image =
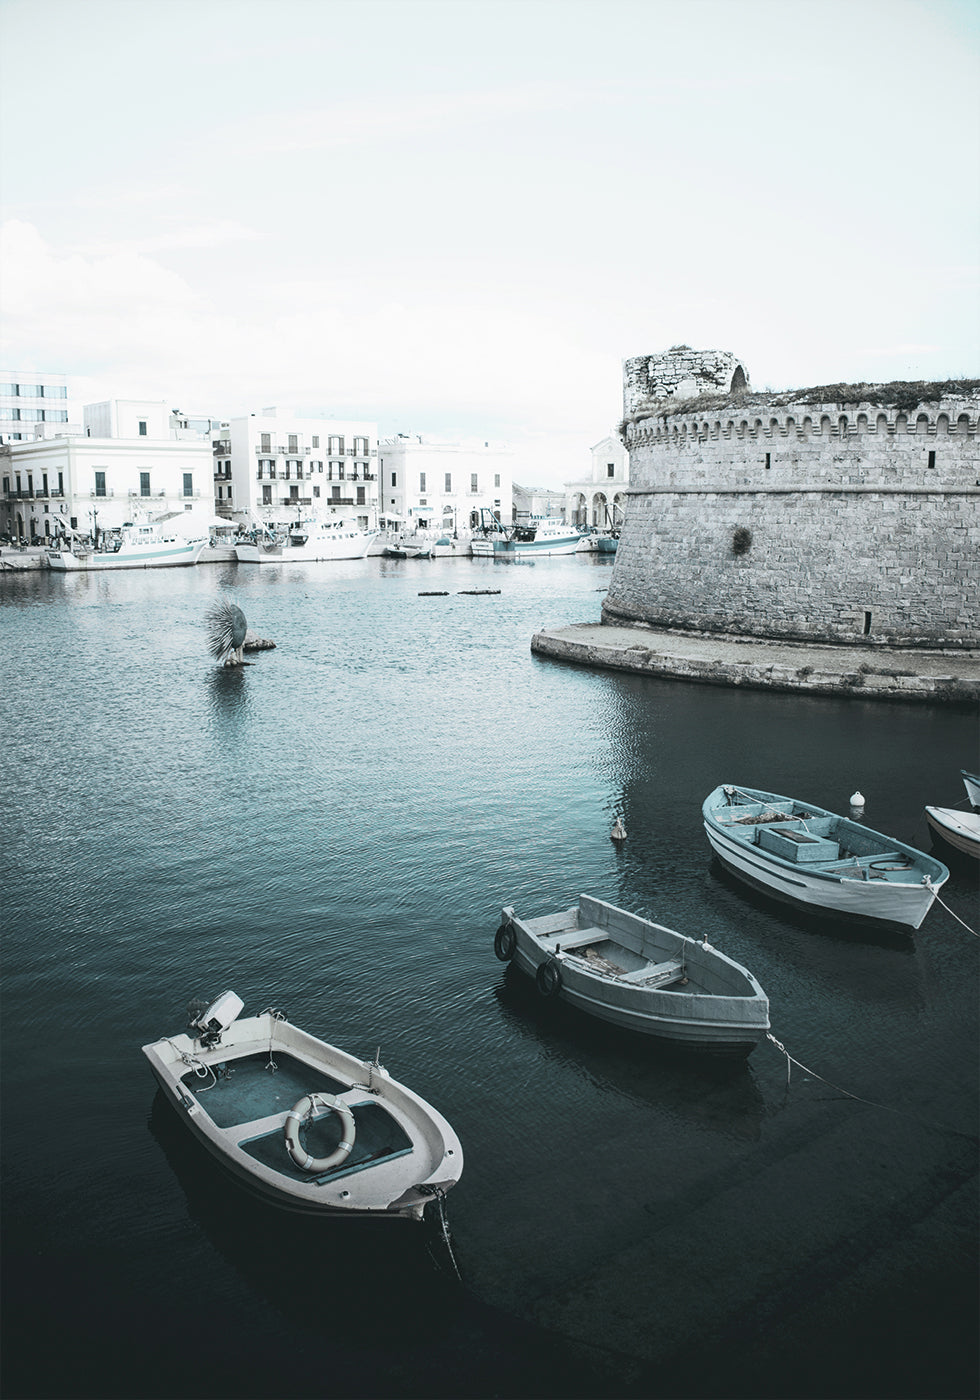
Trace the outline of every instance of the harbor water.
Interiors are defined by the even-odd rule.
[[[462,559],[235,566],[61,576],[44,571],[0,576],[3,653],[3,1395],[21,1397],[739,1397],[964,1397],[977,1394],[977,871],[960,862],[917,934],[860,933],[798,916],[735,884],[714,863],[700,822],[703,797],[723,781],[786,793],[840,812],[860,788],[868,825],[929,850],[924,804],[964,805],[960,769],[978,767],[976,716],[935,707],[744,692],[579,668],[531,655],[537,629],[598,620],[612,559],[582,554],[524,564]],[[202,1152],[156,1089],[140,1045],[183,1029],[189,1000],[234,989],[252,1014],[274,1004],[311,1033],[384,1066],[444,1112],[464,1143],[464,1175],[447,1200],[451,1245],[435,1226],[303,1220],[253,1200]],[[529,916],[559,910],[584,891],[707,940],[753,972],[769,996],[773,1037],[736,1065],[678,1055],[545,1002],[492,952],[502,904]],[[207,653],[205,615],[219,597],[239,603],[254,631],[277,644],[239,669],[218,669]],[[608,838],[617,815],[629,834],[620,847]]]

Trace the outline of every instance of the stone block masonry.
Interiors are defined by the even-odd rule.
[[[721,405],[702,396],[690,402],[663,397],[668,374],[654,356],[624,366],[624,441],[630,453],[631,477],[626,517],[602,616],[607,623],[812,641],[910,647],[976,648],[980,642],[980,453],[977,432],[980,403],[975,394],[954,393],[910,409],[879,401],[811,403],[808,397],[727,395]],[[712,351],[700,384],[742,369],[735,357]],[[690,380],[698,374],[685,347],[676,369]]]

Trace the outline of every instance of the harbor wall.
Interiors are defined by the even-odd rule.
[[[931,402],[900,406],[871,391],[861,402],[810,402],[810,396],[735,394],[720,404],[704,395],[685,401],[667,395],[645,401],[637,386],[636,361],[625,362],[623,440],[630,453],[631,481],[618,553],[603,609],[603,622],[838,643],[968,648],[980,645],[980,454],[977,395],[954,392]]]

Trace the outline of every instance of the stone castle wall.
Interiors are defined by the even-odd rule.
[[[907,411],[867,403],[847,404],[770,403],[757,397],[708,412],[644,391],[626,362],[623,439],[630,453],[631,477],[625,521],[603,612],[603,621],[802,640],[914,646],[974,647],[980,644],[980,448],[977,399],[946,399]]]

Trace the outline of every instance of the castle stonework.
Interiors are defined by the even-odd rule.
[[[980,645],[980,400],[974,386],[949,385],[950,394],[911,406],[909,396],[862,386],[864,402],[814,402],[812,390],[763,396],[738,390],[745,369],[736,357],[716,350],[699,355],[683,346],[666,354],[625,361],[623,441],[630,454],[631,474],[625,521],[603,611],[603,622],[804,641],[969,649]],[[698,397],[687,401],[675,392],[694,381]]]

